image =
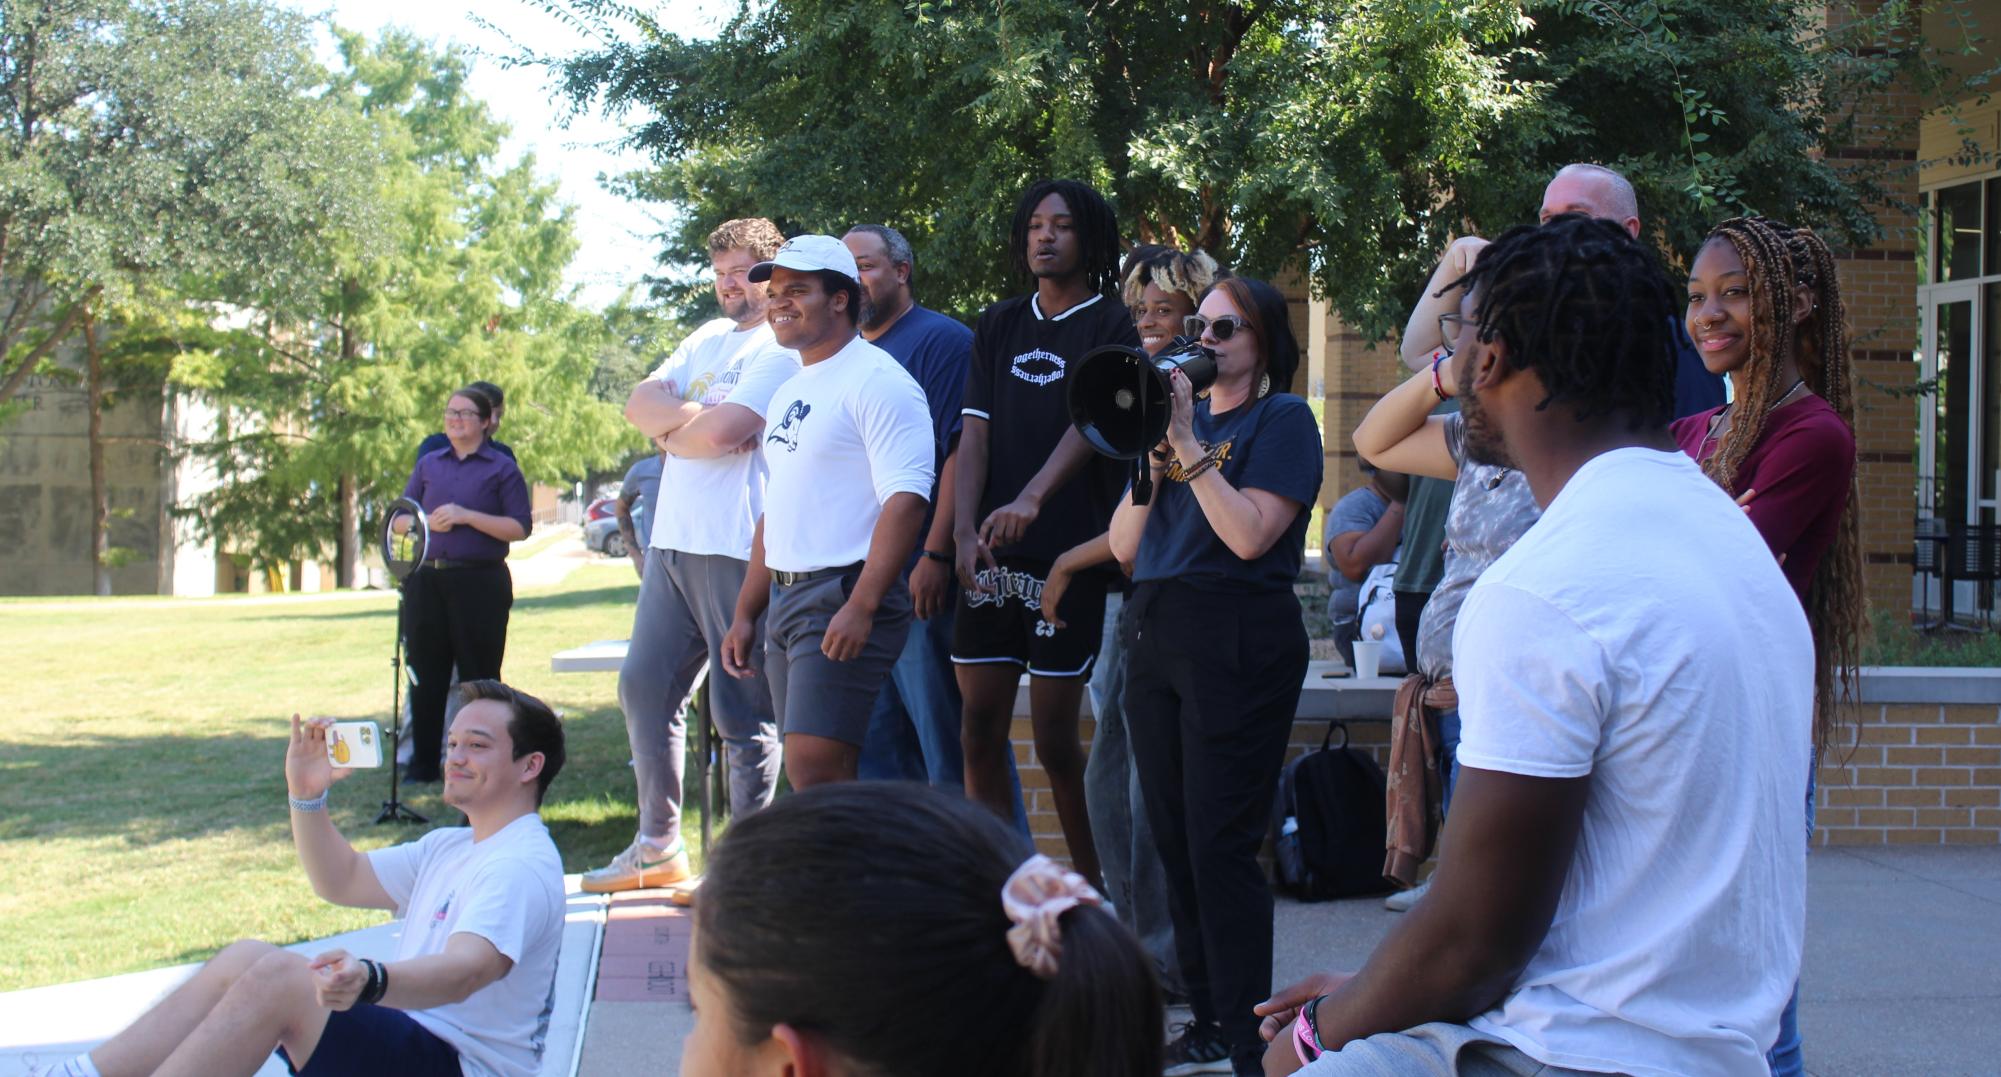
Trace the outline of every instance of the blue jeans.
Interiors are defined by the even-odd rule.
[[[1798,1022],[1799,987],[1797,979],[1794,990],[1782,1014],[1778,1038],[1766,1057],[1773,1077],[1804,1077],[1802,1039]],[[1806,801],[1806,825],[1809,848],[1815,823],[1817,774],[1817,756],[1810,767]]]
[[[1181,978],[1175,950],[1166,879],[1140,790],[1123,703],[1128,660],[1119,627],[1124,596],[1116,591],[1107,595],[1102,646],[1088,687],[1096,726],[1084,775],[1087,808],[1107,895],[1116,908],[1118,918],[1139,938],[1166,984],[1179,990]]]
[[[1438,728],[1440,751],[1439,767],[1443,783],[1441,819],[1448,813],[1458,774],[1457,751],[1461,738],[1461,723],[1457,708],[1440,712],[1438,716]]]
[[[858,763],[857,776],[863,780],[911,780],[956,790],[963,788],[963,757],[960,734],[963,705],[949,653],[955,612],[949,607],[927,620],[914,620],[903,648],[875,704]],[[1014,790],[1015,824],[1020,833],[1028,834],[1018,775],[1010,754],[1010,779]]]

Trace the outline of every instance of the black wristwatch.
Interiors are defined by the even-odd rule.
[[[949,565],[955,563],[952,556],[928,548],[922,549],[923,557]]]

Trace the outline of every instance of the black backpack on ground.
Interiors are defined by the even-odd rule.
[[[1273,815],[1275,865],[1279,889],[1306,902],[1383,893],[1393,888],[1382,875],[1386,832],[1386,775],[1367,751],[1349,746],[1346,723],[1331,721],[1320,750],[1311,751],[1286,765],[1279,780]],[[1337,728],[1343,736],[1340,746],[1330,744]]]

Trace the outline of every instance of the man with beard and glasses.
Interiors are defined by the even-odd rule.
[[[784,240],[771,221],[756,218],[727,221],[708,240],[721,316],[696,329],[630,396],[624,415],[665,453],[628,652],[619,674],[619,699],[628,727],[639,800],[639,833],[609,865],[583,875],[582,889],[595,893],[683,883],[691,874],[680,831],[686,740],[682,701],[706,661],[711,715],[727,751],[731,813],[740,819],[771,802],[781,765],[776,718],[762,683],[721,676],[720,652],[747,569],[755,523],[762,511],[768,472],[758,446],[774,391],[800,368],[798,355],[778,343],[767,320],[764,290],[746,281],[752,266],[771,257]],[[761,666],[761,647],[750,658]]]
[[[1459,612],[1454,644],[1464,723],[1457,811],[1447,818],[1433,893],[1396,926],[1359,973],[1314,976],[1265,1002],[1266,1073],[1402,1075],[1632,1073],[1761,1076],[1799,967],[1805,908],[1804,763],[1814,710],[1813,642],[1798,601],[1750,519],[1677,448],[1669,430],[1675,388],[1674,299],[1652,255],[1616,224],[1567,214],[1540,228],[1514,228],[1485,251],[1467,279],[1455,354],[1435,386],[1461,399],[1463,420],[1427,422],[1383,462],[1455,448],[1469,463],[1524,475],[1542,518],[1473,585]],[[1400,412],[1424,412],[1429,376],[1392,393]]]
[[[1112,209],[1100,193],[1076,180],[1045,180],[1023,192],[1011,220],[1009,251],[1017,277],[1034,290],[987,307],[976,324],[954,491],[955,564],[961,585],[952,652],[965,705],[962,732],[968,795],[1007,818],[1019,809],[1011,802],[1009,733],[1020,675],[1030,674],[1030,706],[1036,753],[1046,772],[1067,847],[1077,871],[1096,884],[1100,874],[1084,794],[1084,754],[1079,734],[1079,707],[1099,647],[1108,581],[1118,569],[1106,564],[1079,574],[1062,597],[1059,622],[1042,617],[1041,593],[1055,559],[1105,531],[1128,476],[1127,465],[1095,453],[1069,422],[1068,374],[1083,357],[1106,343],[1138,348],[1140,336],[1116,296],[1121,242]]]

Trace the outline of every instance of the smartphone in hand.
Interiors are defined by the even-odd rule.
[[[327,745],[329,760],[335,767],[350,768],[379,768],[384,762],[382,747],[383,736],[379,724],[371,720],[335,722],[328,730]]]

